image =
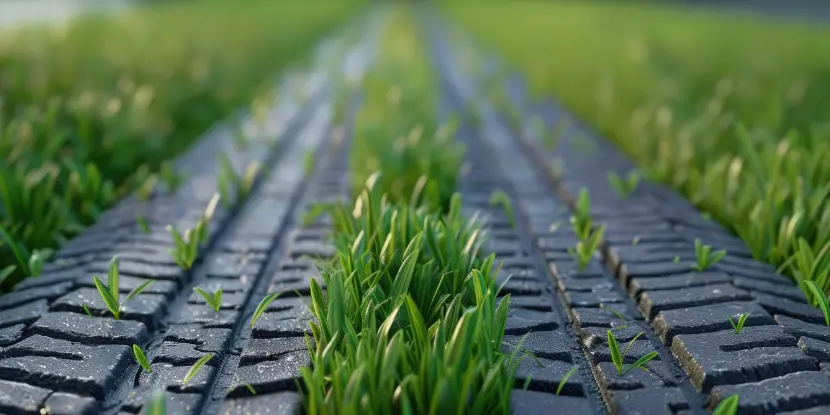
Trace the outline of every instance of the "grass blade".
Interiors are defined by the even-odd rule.
[[[185,376],[182,384],[183,386],[187,384],[200,370],[204,365],[214,357],[214,354],[210,354],[202,357],[192,366]]]
[[[148,280],[139,286],[134,289],[129,293],[128,294],[122,304],[126,303],[127,302],[139,294],[143,291],[150,285],[155,281],[153,280]]]
[[[267,295],[261,300],[256,309],[252,317],[251,324],[251,328],[253,328],[256,322],[264,312],[269,304],[277,298],[282,293],[272,293]]]
[[[614,364],[618,371],[618,375],[622,373],[622,366],[623,364],[618,345],[614,336],[611,330],[607,330],[607,340],[612,360]]]
[[[93,279],[96,287],[105,304],[116,320],[118,320],[120,316],[119,311],[119,304],[117,300],[113,297],[110,291],[98,278],[98,276],[94,276]]]
[[[145,354],[139,345],[133,344],[132,348],[133,350],[134,356],[143,369],[149,373],[152,373],[152,369],[148,360]]]
[[[714,410],[713,409],[712,415],[733,415],[737,414],[738,407],[739,401],[739,395],[735,394],[728,397],[720,402]]]
[[[818,286],[814,281],[809,281],[808,279],[805,283],[810,291],[813,295],[824,315],[826,325],[830,327],[830,304],[828,304],[828,300],[826,295]]]
[[[570,371],[568,371],[560,381],[557,387],[555,394],[558,396],[565,385],[568,379],[577,371],[578,367],[574,366]]]

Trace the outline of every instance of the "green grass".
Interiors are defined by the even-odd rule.
[[[791,276],[806,290],[804,280],[817,280],[824,292],[830,291],[830,262],[820,260],[830,256],[830,209],[827,204],[830,185],[830,130],[825,109],[830,105],[830,54],[826,53],[830,32],[826,28],[799,23],[765,20],[759,17],[708,14],[704,12],[645,3],[581,2],[471,2],[444,0],[443,5],[465,27],[525,71],[535,97],[552,95],[623,149],[639,164],[646,177],[673,186],[701,209],[734,230],[749,246],[755,257],[781,267],[780,271]],[[807,249],[813,256],[810,262],[789,260]]]
[[[301,369],[303,403],[306,414],[508,414],[521,345],[510,355],[500,352],[506,324],[509,296],[497,302],[495,258],[478,252],[484,237],[480,222],[461,216],[461,197],[455,193],[455,177],[460,169],[462,148],[448,146],[452,133],[432,134],[443,129],[436,119],[434,81],[414,28],[404,11],[395,15],[385,34],[380,59],[363,88],[365,99],[352,150],[355,202],[313,209],[313,214],[328,213],[333,218],[336,255],[331,264],[321,268],[326,294],[314,279],[311,283],[312,309],[317,321],[311,324],[312,339],[308,340],[313,366]]]
[[[242,7],[223,1],[174,2],[142,6],[122,14],[88,17],[63,25],[0,31],[0,170],[0,225],[14,242],[0,241],[0,270],[15,264],[15,270],[0,284],[0,290],[7,290],[30,273],[28,258],[17,258],[10,248],[18,244],[30,251],[55,248],[84,229],[119,198],[142,185],[144,197],[154,188],[175,188],[184,179],[161,163],[183,150],[206,129],[239,108],[261,102],[273,83],[272,78],[281,67],[303,58],[314,41],[357,11],[364,0],[329,0],[312,4],[295,0],[275,1],[251,0]]]

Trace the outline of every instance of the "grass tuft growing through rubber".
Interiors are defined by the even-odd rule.
[[[428,86],[434,85],[411,23],[399,10],[384,37],[384,50],[363,87],[367,98],[355,127],[355,142],[352,152],[354,203],[339,203],[314,209],[314,215],[325,213],[332,217],[336,258],[320,269],[326,292],[314,278],[311,283],[312,312],[316,318],[307,341],[312,367],[301,368],[301,391],[306,414],[508,414],[518,361],[522,359],[521,343],[507,355],[501,347],[507,320],[509,295],[497,300],[498,288],[495,279],[499,269],[492,254],[486,257],[478,251],[485,237],[480,220],[461,216],[461,197],[454,192],[463,149],[450,143],[452,129],[436,123],[435,97]]]
[[[696,260],[696,263],[694,267],[696,271],[704,271],[718,262],[726,255],[726,251],[723,250],[712,252],[712,247],[709,245],[704,245],[700,240],[696,238],[694,247]]]
[[[647,362],[657,357],[658,353],[654,351],[647,353],[639,358],[633,364],[624,364],[624,359],[634,342],[645,333],[641,332],[638,334],[631,340],[622,353],[620,353],[618,344],[612,330],[607,330],[607,340],[613,364],[615,365],[619,376],[624,376],[632,370],[635,369],[640,369],[648,371],[648,369],[645,365]]]
[[[118,257],[114,256],[110,261],[108,268],[108,280],[106,285],[102,282],[96,274],[93,278],[94,283],[105,305],[113,316],[115,320],[119,320],[121,311],[127,302],[139,294],[155,281],[149,280],[143,283],[128,293],[123,302],[119,302],[119,264]],[[90,314],[88,308],[84,307],[85,311]]]
[[[740,334],[745,324],[748,317],[749,317],[749,313],[742,313],[737,316],[737,323],[734,322],[731,316],[727,318],[736,334]]]

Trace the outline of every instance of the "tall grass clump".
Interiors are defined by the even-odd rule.
[[[123,13],[83,17],[64,25],[14,28],[0,31],[0,226],[14,242],[0,241],[0,270],[15,264],[15,270],[0,286],[0,291],[9,289],[26,276],[32,275],[24,262],[12,253],[12,245],[24,246],[29,252],[56,247],[79,233],[121,197],[140,187],[142,198],[151,198],[153,191],[176,187],[182,180],[172,180],[169,159],[187,147],[208,128],[236,110],[253,102],[258,103],[274,81],[270,78],[282,66],[303,56],[314,40],[353,13],[364,0],[326,1],[311,4],[294,0],[274,2],[255,0],[246,2],[243,7],[224,1],[177,2],[139,5]]]
[[[664,4],[588,2],[490,2],[482,4],[458,0],[444,0],[446,9],[525,72],[534,97],[552,95],[632,156],[649,179],[671,185],[702,210],[731,229],[745,241],[756,258],[771,263],[796,280],[815,304],[815,298],[804,283],[815,280],[824,292],[830,292],[830,218],[830,129],[826,109],[830,103],[830,81],[828,77],[830,33],[824,26],[747,16],[718,14]]]
[[[307,339],[313,366],[301,369],[301,391],[306,414],[509,414],[511,396],[519,355],[502,353],[501,344],[506,326],[509,296],[497,302],[496,267],[494,255],[485,257],[479,250],[484,237],[481,221],[461,215],[461,197],[443,180],[459,171],[461,154],[436,171],[432,160],[408,164],[417,155],[440,158],[444,155],[431,149],[436,138],[427,137],[396,152],[384,153],[383,140],[389,145],[396,140],[396,135],[386,135],[353,149],[353,160],[373,156],[378,165],[352,164],[353,174],[366,178],[359,188],[353,202],[329,206],[326,211],[333,218],[336,259],[320,268],[326,291],[314,280],[311,284],[312,310],[317,320],[311,324],[311,338]],[[423,108],[422,119],[395,116],[399,107],[372,106],[375,118],[384,124],[376,131],[405,131],[436,116],[434,96],[406,86],[407,82],[429,76],[423,52],[398,55],[400,42],[412,42],[416,33],[404,11],[399,11],[387,32],[377,72],[393,59],[401,71],[388,79],[390,86],[401,86],[415,107]],[[441,180],[427,180],[428,174],[437,174]],[[388,172],[405,176],[387,178]]]

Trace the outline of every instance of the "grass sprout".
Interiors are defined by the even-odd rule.
[[[108,267],[108,278],[106,286],[96,274],[93,278],[94,283],[105,305],[116,321],[120,319],[120,313],[125,304],[143,291],[155,281],[149,280],[143,283],[128,293],[123,302],[119,302],[119,264],[118,257],[114,256],[111,260]],[[84,307],[86,312],[89,314],[89,310]]]
[[[621,198],[626,199],[636,190],[640,180],[640,176],[638,172],[632,171],[624,178],[620,177],[615,171],[608,174],[607,178],[609,182]]]
[[[615,316],[622,321],[627,321],[627,320],[624,315],[615,309],[606,305],[602,302],[599,307],[606,310],[610,312]]]
[[[155,394],[143,409],[141,413],[143,415],[167,415],[166,402],[166,397],[164,391],[160,391]]]
[[[491,206],[500,205],[504,211],[507,217],[509,225],[513,228],[515,228],[515,219],[514,212],[510,198],[508,194],[502,190],[496,190],[491,194],[489,202]]]
[[[813,297],[813,299],[818,305],[822,312],[824,316],[826,325],[830,327],[830,304],[826,295],[819,287],[814,281],[805,281],[805,283]]]
[[[150,363],[147,358],[140,346],[133,344],[132,348],[134,356],[136,360],[145,371],[152,374],[152,369]]]
[[[583,271],[594,257],[597,249],[602,242],[603,235],[605,230],[605,225],[602,225],[594,230],[585,238],[577,242],[576,246],[568,249],[568,251],[572,258],[577,262],[579,270]]]
[[[570,219],[574,232],[580,240],[586,240],[590,235],[592,227],[592,218],[590,214],[590,198],[587,189],[582,188],[579,193],[575,208]]]
[[[203,356],[195,362],[193,366],[189,370],[184,377],[182,385],[186,385],[190,380],[197,375],[204,365],[214,357],[214,354],[209,354],[204,356]]]
[[[579,367],[575,366],[567,372],[560,381],[555,392],[556,395],[559,395],[561,391],[565,385],[568,379],[577,371],[578,368]]]
[[[713,415],[736,415],[738,410],[739,399],[739,395],[735,394],[728,397],[722,400],[712,412]]]
[[[260,302],[255,310],[251,320],[250,326],[252,330],[256,322],[261,316],[264,312],[269,304],[279,297],[280,293],[272,293],[265,296]]]
[[[151,229],[148,222],[147,221],[143,216],[139,215],[136,217],[136,221],[138,225],[140,230],[144,233],[147,234],[151,233]]]
[[[201,219],[198,220],[194,228],[187,230],[183,235],[169,224],[166,228],[173,238],[174,242],[174,246],[169,251],[174,260],[182,269],[187,270],[191,268],[197,257],[199,247],[206,241],[208,234],[208,228],[220,198],[220,194],[215,194],[209,203]]]
[[[723,250],[712,252],[712,247],[708,245],[704,245],[697,237],[695,240],[695,251],[696,263],[694,268],[698,271],[702,271],[707,269],[721,260],[726,255],[726,251]]]
[[[734,330],[736,334],[739,334],[742,330],[749,316],[749,313],[742,313],[737,316],[737,324],[733,321],[732,317],[728,317],[730,324]]]
[[[612,361],[616,368],[619,376],[623,376],[635,368],[644,370],[648,370],[645,364],[659,355],[655,350],[642,356],[632,364],[628,365],[623,363],[626,355],[633,344],[644,333],[642,332],[638,334],[631,340],[622,353],[621,354],[615,337],[611,330],[607,330],[607,339],[612,359]]]
[[[210,293],[198,287],[194,287],[193,290],[205,299],[208,304],[214,311],[218,313],[220,309],[221,305],[222,297],[222,289],[220,288],[214,292]]]

